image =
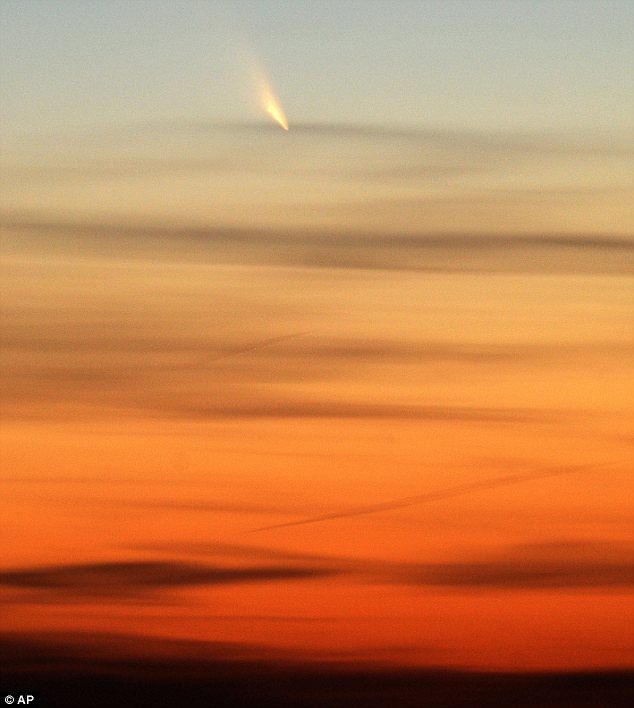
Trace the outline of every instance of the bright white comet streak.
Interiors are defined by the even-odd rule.
[[[260,81],[260,93],[261,105],[265,112],[270,115],[275,122],[282,127],[285,131],[289,130],[287,119],[281,106],[265,78],[261,76]]]

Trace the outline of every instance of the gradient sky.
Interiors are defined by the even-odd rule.
[[[205,2],[61,0],[57,3],[3,0],[1,8],[3,25],[1,98],[4,128],[44,130],[143,121],[249,119],[254,115],[240,70],[246,54],[253,53],[269,71],[292,122],[317,121],[517,129],[598,130],[632,128],[634,109],[632,29],[634,25],[634,9],[628,0],[583,1],[451,0],[447,2],[425,1],[326,0]]]
[[[73,635],[99,632],[257,644],[264,658],[282,649],[313,660],[524,669],[632,666],[632,463],[634,212],[631,2],[231,2],[155,2],[2,2],[2,243],[2,496],[12,512],[2,517],[4,630],[32,637],[45,630]],[[264,71],[290,119],[287,134],[259,110],[254,70]]]

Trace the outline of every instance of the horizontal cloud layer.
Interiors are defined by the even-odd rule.
[[[517,590],[546,590],[595,588],[634,589],[634,555],[631,543],[607,541],[603,542],[567,542],[519,545],[478,560],[443,562],[400,562],[355,558],[324,556],[250,546],[217,544],[156,544],[156,548],[183,556],[232,557],[233,565],[217,565],[181,560],[146,561],[142,560],[73,564],[6,570],[0,571],[0,585],[29,594],[16,596],[16,602],[53,602],[99,597],[117,601],[151,592],[195,586],[223,586],[235,584],[312,580],[335,576],[348,576],[350,580],[443,588],[467,591],[483,588],[502,591]],[[260,559],[260,565],[244,564],[244,558]]]
[[[62,565],[16,570],[5,570],[0,572],[0,584],[17,588],[54,591],[70,595],[87,595],[122,596],[143,591],[200,585],[220,585],[315,578],[331,575],[336,571],[324,567],[314,568],[295,566],[269,566],[213,567],[199,564],[170,561],[119,561],[113,562]]]
[[[6,212],[0,219],[0,226],[36,240],[39,249],[62,248],[67,254],[108,257],[119,259],[135,258],[202,262],[306,266],[319,268],[470,272],[539,272],[543,271],[600,272],[634,272],[634,239],[604,235],[547,234],[536,236],[518,234],[488,236],[476,233],[379,235],[368,233],[351,233],[341,230],[310,231],[293,229],[261,230],[216,227],[164,226],[96,221],[63,221]]]

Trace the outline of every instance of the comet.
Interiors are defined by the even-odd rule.
[[[263,110],[285,131],[289,130],[288,122],[283,110],[269,83],[263,75],[259,78],[260,90],[260,103]]]
[[[249,103],[253,102],[253,96],[255,95],[260,108],[280,127],[285,131],[289,132],[289,124],[283,109],[277,96],[271,85],[268,72],[261,59],[254,54],[249,48],[241,47],[241,61],[249,87]]]

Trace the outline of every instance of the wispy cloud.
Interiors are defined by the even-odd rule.
[[[396,141],[462,153],[473,151],[493,153],[506,152],[516,153],[593,154],[607,154],[626,155],[634,153],[631,137],[626,131],[609,131],[603,134],[574,133],[549,130],[538,131],[489,129],[483,130],[393,125],[386,124],[327,122],[294,122],[288,137],[292,139],[315,138],[340,140]],[[75,132],[70,139],[88,144],[106,140],[110,142],[131,137],[138,139],[144,136],[156,136],[172,134],[206,136],[217,134],[254,134],[260,137],[277,136],[277,127],[268,122],[252,121],[213,122],[203,121],[161,121],[112,126],[85,132],[79,137]]]
[[[298,507],[293,507],[271,504],[267,504],[213,501],[203,502],[195,500],[153,499],[139,499],[132,501],[125,499],[101,499],[96,500],[90,499],[81,500],[85,503],[99,505],[113,506],[119,509],[124,508],[135,508],[139,509],[184,512],[196,512],[213,514],[273,515],[290,515],[298,512]]]
[[[497,557],[474,561],[443,563],[404,563],[400,569],[396,565],[386,573],[386,580],[411,585],[440,586],[449,588],[511,590],[543,589],[547,590],[595,588],[634,589],[634,546],[630,543],[617,543],[608,541],[601,543],[564,542],[541,544],[529,544],[515,547]]]
[[[40,215],[5,212],[0,218],[0,226],[37,240],[38,246],[46,251],[53,236],[68,255],[112,258],[117,260],[136,259],[205,263],[271,265],[320,268],[463,272],[548,272],[560,270],[574,272],[634,272],[634,239],[625,236],[551,233],[536,236],[516,233],[489,236],[478,233],[430,233],[385,235],[342,230],[260,229],[229,228],[220,226],[194,227],[185,225],[161,226],[155,224],[99,221],[61,220]],[[358,208],[367,212],[367,205],[360,204]]]
[[[242,405],[228,403],[218,406],[185,407],[174,412],[181,416],[194,419],[225,418],[323,418],[356,419],[388,419],[474,422],[483,423],[534,423],[552,419],[557,413],[536,410],[520,409],[486,408],[463,406],[427,406],[353,402],[298,400],[271,400],[248,403]]]
[[[106,329],[85,321],[69,324],[67,315],[44,307],[25,316],[15,309],[5,312],[0,350],[6,375],[1,391],[7,406],[6,416],[37,418],[39,407],[55,403],[60,418],[90,417],[107,407],[129,416],[178,417],[187,420],[294,418],[386,419],[504,423],[535,423],[561,420],[571,415],[565,410],[424,404],[404,399],[399,392],[366,401],[350,396],[342,400],[330,400],[326,394],[293,391],[292,387],[313,381],[317,385],[379,375],[382,367],[408,367],[417,377],[424,371],[434,372],[438,365],[472,377],[484,375],[493,369],[507,371],[593,365],[624,365],[634,348],[629,341],[556,345],[373,338],[333,337],[314,332],[293,332],[266,337],[239,337],[229,331],[178,337],[162,331],[156,325],[122,312]],[[200,376],[199,390],[191,390],[191,375]]]
[[[351,559],[324,554],[319,554],[296,550],[275,548],[268,546],[238,543],[214,542],[206,542],[161,542],[133,547],[135,551],[144,551],[164,553],[168,552],[186,556],[199,556],[211,558],[219,558],[228,557],[241,559],[250,558],[255,558],[261,561],[282,560],[302,563],[325,564],[330,567],[344,568],[349,567]]]

